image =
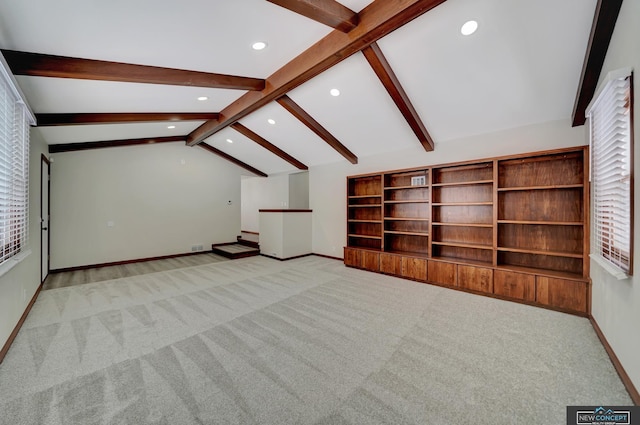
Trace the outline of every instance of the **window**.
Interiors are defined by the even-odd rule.
[[[29,158],[29,125],[32,121],[30,112],[27,106],[22,102],[22,98],[10,74],[6,71],[7,67],[0,63],[0,265],[24,250],[27,244],[28,234],[28,180]]]
[[[633,151],[632,117],[633,111],[633,91],[632,72],[624,71],[621,76],[610,78],[593,102],[588,112],[590,123],[592,207],[592,242],[591,257],[614,275],[620,279],[632,274],[633,252],[633,216]]]

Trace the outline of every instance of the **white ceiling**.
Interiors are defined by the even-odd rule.
[[[436,143],[487,132],[570,117],[574,101],[597,0],[449,0],[377,42]],[[59,0],[0,0],[0,48],[6,49],[265,78],[331,31],[328,27],[263,0],[139,0],[135,1]],[[287,94],[356,155],[362,157],[406,148],[419,143],[362,54],[357,53]],[[35,113],[130,112],[218,112],[242,95],[244,91],[127,83],[18,76],[18,81]],[[279,105],[273,102],[242,119],[241,123],[308,166],[346,160]],[[202,122],[180,122],[171,130],[163,123],[91,125],[41,128],[49,144],[185,135]],[[205,142],[268,174],[295,171],[295,167],[230,128],[226,128]],[[468,37],[460,35],[460,25],[471,18],[479,21],[479,31]],[[358,12],[371,2],[367,0],[341,0],[344,5]],[[250,46],[257,39],[269,43],[264,51],[253,51]],[[329,96],[330,88],[340,88],[340,97]],[[196,101],[196,96],[209,96],[206,102]],[[275,126],[267,123],[268,117],[276,121]]]

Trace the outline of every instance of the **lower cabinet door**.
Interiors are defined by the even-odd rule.
[[[577,312],[586,313],[588,310],[587,302],[588,298],[588,287],[586,282],[561,279],[542,276],[536,276],[536,301],[542,304],[569,310]]]
[[[347,266],[358,267],[362,267],[362,250],[345,247],[344,250],[344,264]]]
[[[402,257],[402,276],[405,277],[421,281],[427,281],[427,260],[418,258],[410,257]]]
[[[403,275],[402,274],[402,256],[390,254],[382,253],[380,255],[380,271],[383,273],[399,276]]]
[[[458,286],[467,289],[487,293],[493,293],[493,269],[463,265],[458,265]]]
[[[435,261],[429,261],[428,268],[428,281],[436,283],[451,286],[455,286],[457,282],[456,264],[452,263],[441,262]]]
[[[378,272],[380,269],[379,265],[380,261],[380,253],[372,251],[362,251],[362,267],[369,271]]]
[[[527,301],[535,301],[535,276],[527,274],[500,270],[494,270],[494,293],[506,297],[519,299]]]

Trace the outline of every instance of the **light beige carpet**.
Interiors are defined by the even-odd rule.
[[[0,369],[0,424],[181,424],[542,424],[565,424],[565,405],[629,405],[630,400],[589,322],[579,317],[347,268],[337,261],[313,256],[284,262],[255,257],[45,291],[41,294]]]

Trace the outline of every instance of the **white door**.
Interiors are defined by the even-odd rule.
[[[49,217],[49,205],[50,201],[49,192],[50,187],[49,183],[50,169],[50,164],[48,159],[43,154],[41,161],[41,213],[40,217],[41,227],[41,282],[44,282],[49,273],[49,226],[50,222]]]

